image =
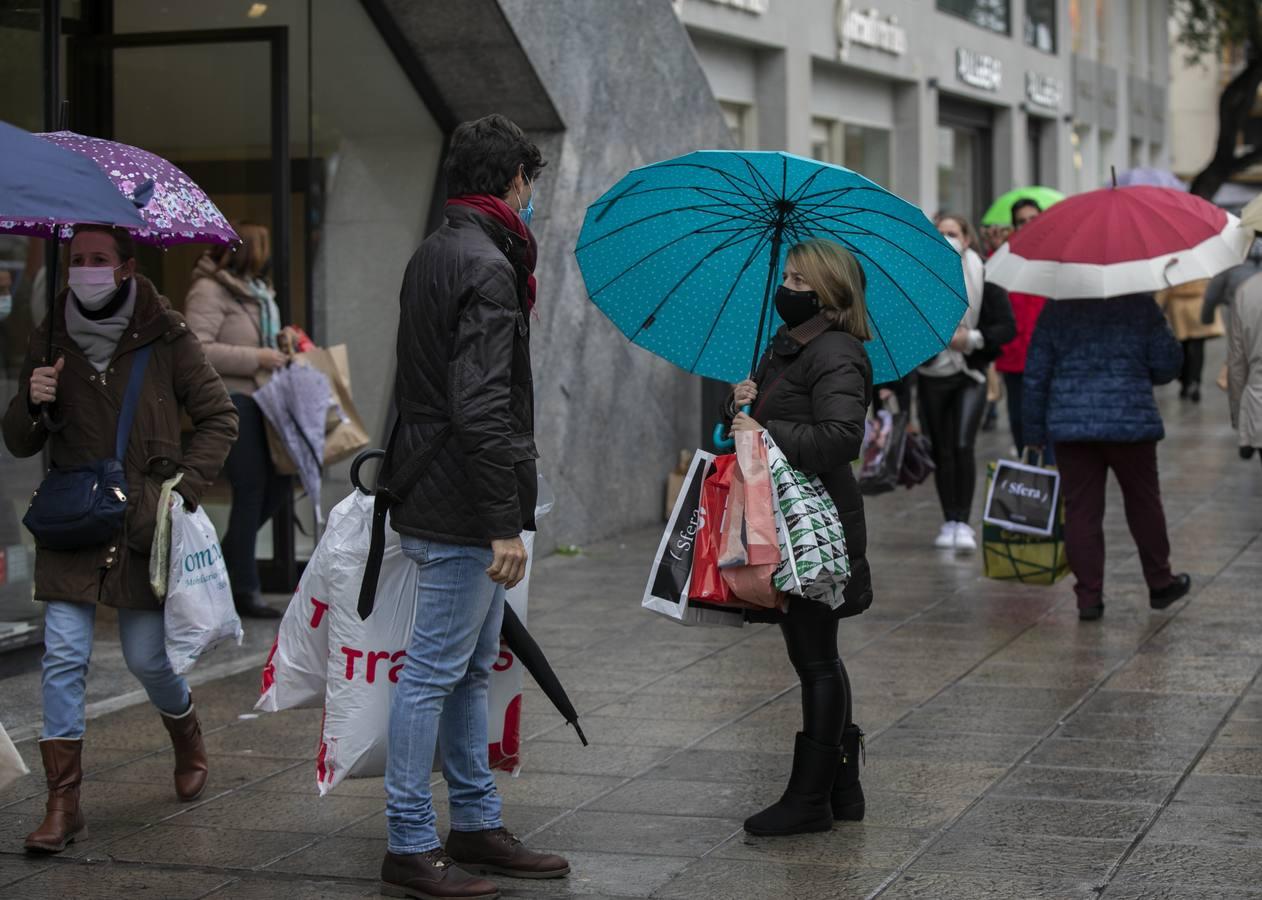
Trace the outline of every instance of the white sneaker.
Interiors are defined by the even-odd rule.
[[[960,522],[955,524],[954,548],[961,551],[972,552],[977,550],[976,532],[966,523]]]
[[[952,522],[945,522],[942,526],[939,534],[934,542],[935,548],[939,549],[950,550],[955,548],[956,544],[956,523]]]

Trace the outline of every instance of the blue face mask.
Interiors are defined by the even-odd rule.
[[[526,178],[527,183],[531,188],[531,193],[530,198],[525,207],[520,207],[520,197],[518,197],[519,207],[519,216],[528,227],[531,223],[534,211],[533,202],[533,196],[534,192],[533,185],[529,178]]]

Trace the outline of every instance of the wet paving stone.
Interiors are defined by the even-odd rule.
[[[358,838],[335,836],[323,839],[309,846],[296,847],[292,853],[272,862],[265,867],[266,871],[285,872],[311,876],[321,876],[333,878],[351,878],[377,881],[380,877],[381,866],[387,847],[386,839]]]
[[[693,816],[710,816],[741,820],[777,801],[783,792],[784,784],[777,782],[762,783],[668,780],[638,779],[591,803],[588,808],[597,811]]]
[[[1102,880],[1127,849],[1129,842],[1122,840],[1087,840],[1012,833],[954,829],[909,868],[910,873],[939,872],[1006,878],[1011,877],[1069,881]]]
[[[1074,838],[1121,840],[1134,838],[1151,818],[1154,812],[1152,806],[994,796],[985,798],[959,821],[958,827],[988,834],[1014,833]]]
[[[193,900],[227,884],[231,879],[221,874],[156,869],[149,866],[117,864],[85,866],[71,863],[54,865],[5,889],[6,895],[23,900],[116,900],[121,897],[160,897],[164,900]]]
[[[248,869],[261,866],[311,843],[314,839],[311,835],[269,831],[252,831],[236,828],[211,828],[156,825],[144,831],[114,840],[103,848],[112,858],[120,861],[174,865],[212,867],[223,869]]]
[[[318,835],[330,833],[382,810],[384,806],[384,799],[345,797],[333,794],[327,796],[281,795],[246,790],[214,800],[167,820],[168,825],[236,829],[270,832],[291,832]]]
[[[763,900],[773,897],[783,900],[818,900],[822,898],[857,898],[865,896],[883,881],[882,873],[821,866],[719,859],[711,857],[693,864],[653,893],[654,900],[697,900],[701,898],[726,898],[730,900]]]
[[[932,873],[906,874],[880,895],[883,900],[1016,900],[1092,900],[1099,896],[1098,889],[1092,883],[1023,878],[991,878]]]
[[[1141,881],[1132,881],[1128,879],[1116,879],[1110,882],[1105,896],[1108,900],[1256,900],[1262,896],[1262,888],[1257,891],[1231,888],[1211,887],[1201,884],[1157,884]]]
[[[700,857],[732,836],[741,826],[740,820],[631,813],[612,813],[581,810],[532,835],[532,845],[559,851],[580,850],[670,856]]]
[[[1229,806],[1262,807],[1262,776],[1254,777],[1226,775],[1199,774],[1195,772],[1182,783],[1175,801],[1218,806]]]
[[[996,795],[1030,797],[1034,798],[1152,804],[1160,804],[1179,781],[1177,775],[1106,770],[1055,768],[1043,766],[1023,765],[1016,769],[995,788]]]
[[[1199,774],[1237,775],[1255,777],[1262,777],[1262,747],[1239,748],[1229,747],[1221,747],[1216,745],[1205,753],[1195,771]]]
[[[1033,765],[1143,772],[1182,772],[1195,758],[1202,748],[1199,744],[1177,743],[1149,743],[1115,740],[1088,740],[1063,738],[1058,736],[1042,743],[1029,755],[1028,762]]]
[[[1219,847],[1203,845],[1160,843],[1146,839],[1134,852],[1117,874],[1117,880],[1139,884],[1175,884],[1193,886],[1204,890],[1227,889],[1255,889],[1262,884],[1262,854],[1254,847]]]
[[[1166,807],[1147,836],[1148,840],[1160,843],[1184,843],[1254,847],[1262,851],[1262,807],[1237,805],[1233,806],[1207,806],[1183,802],[1175,802]]]
[[[252,876],[231,881],[206,896],[206,900],[273,900],[282,896],[287,900],[349,900],[353,898],[380,897],[377,887],[332,882],[294,879],[267,879],[262,877]]]
[[[1146,742],[1168,740],[1202,744],[1210,738],[1221,723],[1221,718],[1213,715],[1170,717],[1147,715],[1122,716],[1093,714],[1084,712],[1067,719],[1057,732],[1058,737],[1087,739]]]
[[[713,851],[712,856],[719,858],[839,867],[849,870],[860,869],[894,869],[911,858],[914,853],[926,844],[932,834],[928,831],[876,826],[866,822],[848,822],[835,824],[831,831],[795,836],[791,839],[754,837],[741,832]]]

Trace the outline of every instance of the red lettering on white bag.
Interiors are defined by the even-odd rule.
[[[497,660],[492,669],[497,672],[503,672],[510,668],[514,662],[514,658],[510,651],[506,648],[502,647]]]
[[[315,609],[312,615],[310,626],[312,628],[318,628],[323,618],[325,613],[329,608],[329,604],[320,601],[313,597],[310,600]]]
[[[398,683],[400,673],[405,664],[402,663],[395,665],[389,670],[388,677],[392,684]],[[390,659],[392,663],[398,663],[398,661],[406,656],[406,650],[400,650],[391,655]]]
[[[347,656],[345,675],[347,681],[353,680],[354,674],[355,660],[364,656],[363,651],[343,646],[340,651]]]
[[[391,654],[387,651],[373,651],[368,653],[367,658],[367,682],[370,684],[374,683],[375,679],[377,663],[381,660],[389,658]]]

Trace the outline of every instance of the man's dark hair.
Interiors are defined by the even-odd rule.
[[[1018,200],[1011,206],[1011,215],[1013,227],[1018,224],[1017,215],[1020,210],[1029,207],[1035,208],[1036,212],[1042,213],[1042,208],[1034,199],[1026,197]]]
[[[546,164],[539,150],[516,124],[502,115],[494,114],[459,125],[453,132],[445,165],[448,197],[472,194],[488,194],[501,198],[508,192],[512,179],[521,169],[532,181]]]

